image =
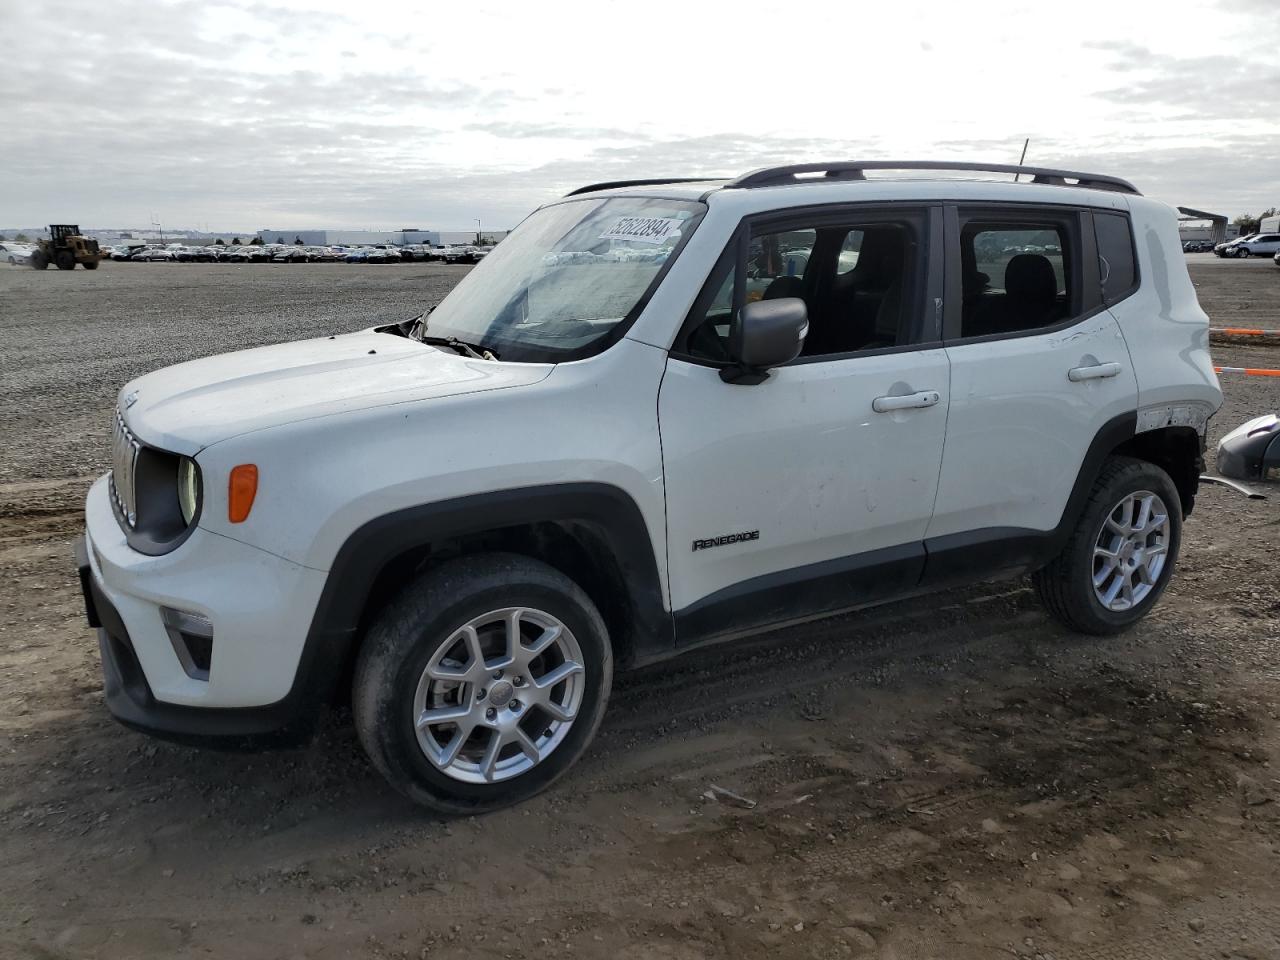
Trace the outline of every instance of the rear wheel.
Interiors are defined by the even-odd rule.
[[[33,269],[42,270],[48,269],[49,261],[47,255],[41,250],[35,250],[30,257],[30,264]]]
[[[70,251],[64,249],[57,252],[55,256],[55,263],[59,270],[73,270],[76,264],[75,255]]]
[[[1061,554],[1032,578],[1038,595],[1050,613],[1073,630],[1094,635],[1116,634],[1142,618],[1155,604],[1173,574],[1180,544],[1182,516],[1179,495],[1167,473],[1153,464],[1125,457],[1112,457],[1106,463],[1091,492],[1087,505]]]
[[[612,684],[612,657],[605,626],[592,602],[574,582],[546,564],[518,555],[490,554],[452,560],[418,579],[373,624],[358,658],[353,691],[355,721],[359,737],[374,765],[396,789],[418,804],[449,814],[480,813],[524,800],[548,786],[577,760],[598,728]]]

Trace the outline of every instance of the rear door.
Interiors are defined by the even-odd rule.
[[[933,508],[947,414],[948,364],[939,340],[937,302],[941,293],[941,210],[922,207],[815,211],[745,224],[696,303],[668,362],[658,401],[667,499],[670,589],[679,640],[685,642],[854,606],[916,587],[923,564],[922,539]],[[747,299],[801,297],[809,309],[810,329],[802,355],[755,386],[722,382],[728,321]]]
[[[944,332],[951,373],[951,406],[935,511],[927,530],[928,582],[969,578],[982,568],[1013,569],[1036,562],[1061,518],[1094,438],[1126,427],[1131,436],[1138,387],[1118,323],[1101,303],[1099,265],[1090,212],[1066,207],[1010,204],[978,207],[947,205],[948,277]]]

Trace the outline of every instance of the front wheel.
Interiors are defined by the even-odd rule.
[[[1242,258],[1249,258],[1251,255],[1251,250],[1243,247],[1237,250],[1237,257]]]
[[[41,250],[36,250],[31,254],[29,262],[31,267],[38,270],[45,270],[49,265],[49,261],[47,255]]]
[[[397,790],[420,805],[451,815],[485,812],[524,800],[547,787],[578,759],[594,735],[604,711],[612,682],[612,656],[605,625],[591,600],[573,581],[545,563],[513,554],[485,554],[450,561],[424,575],[399,596],[374,623],[357,659],[353,693],[355,723],[361,742],[375,766]]]
[[[1084,510],[1060,555],[1032,577],[1036,591],[1049,612],[1071,629],[1091,635],[1107,635],[1120,632],[1142,618],[1152,608],[1172,577],[1179,551],[1182,520],[1181,501],[1172,480],[1164,470],[1148,462],[1119,456],[1108,459],[1093,487]]]

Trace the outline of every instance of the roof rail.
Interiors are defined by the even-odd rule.
[[[727,188],[751,188],[801,183],[817,180],[865,180],[865,170],[945,170],[995,172],[1030,176],[1035,183],[1092,188],[1140,195],[1139,191],[1128,181],[1115,177],[1047,168],[1017,165],[959,161],[887,161],[877,160],[828,163],[808,163],[758,169],[731,181]],[[800,179],[800,174],[819,174],[823,176]]]
[[[664,177],[662,178],[632,179],[611,181],[589,184],[570,191],[566,197],[592,192],[625,187],[658,185],[667,184],[701,182],[725,178],[705,177]]]

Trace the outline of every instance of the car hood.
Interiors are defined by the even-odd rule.
[[[402,337],[372,331],[294,342],[224,354],[171,366],[128,382],[119,394],[118,407],[135,436],[144,444],[190,456],[211,444],[244,433],[294,421],[381,406],[533,384],[547,377],[552,364],[521,364],[473,359]]]

